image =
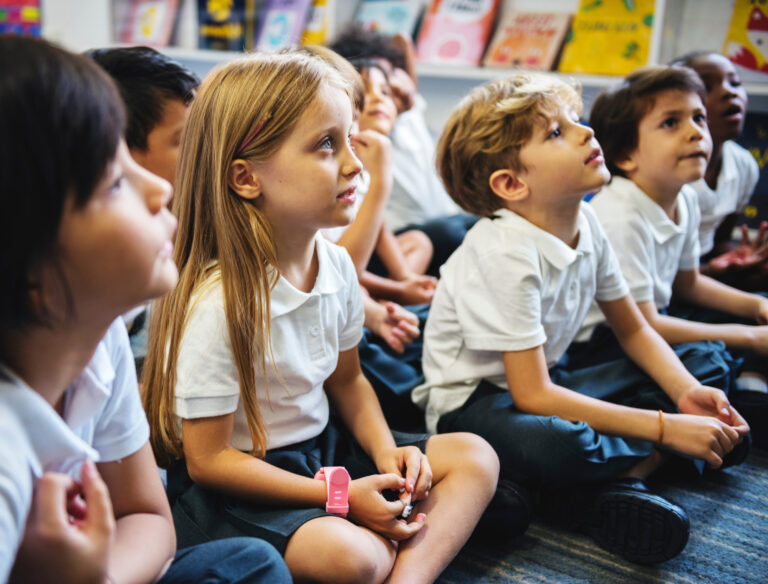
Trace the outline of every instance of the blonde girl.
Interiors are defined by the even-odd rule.
[[[360,370],[356,348],[362,334],[363,308],[355,270],[347,252],[318,236],[319,229],[344,225],[352,221],[356,178],[362,168],[349,145],[353,111],[348,85],[334,69],[315,56],[292,53],[250,56],[217,69],[203,83],[192,106],[181,147],[173,209],[180,220],[174,257],[180,269],[180,285],[154,309],[145,374],[145,399],[156,455],[169,464],[169,490],[181,546],[239,534],[258,535],[273,543],[282,553],[295,580],[336,582],[433,582],[467,539],[495,489],[499,462],[487,443],[472,435],[396,436],[388,429],[372,389]],[[347,501],[329,502],[325,476],[344,479],[337,466],[345,466],[351,476]],[[416,507],[408,520],[398,519],[411,501]],[[329,415],[329,397],[339,421]]]

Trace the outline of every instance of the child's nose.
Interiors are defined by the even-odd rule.
[[[342,170],[343,175],[348,178],[352,178],[361,172],[363,166],[360,160],[355,153],[353,148],[350,142],[347,142],[346,149],[346,156],[343,163]]]

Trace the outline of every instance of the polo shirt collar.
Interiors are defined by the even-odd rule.
[[[77,435],[48,402],[7,367],[0,365],[0,382],[4,386],[2,399],[14,412],[24,427],[30,429],[28,434],[35,456],[30,462],[32,473],[39,478],[45,471],[52,470],[69,474],[74,472],[87,457],[98,462],[99,453]],[[71,393],[74,387],[80,388],[77,380],[67,392]]]
[[[343,274],[331,259],[328,248],[332,244],[323,239],[319,233],[315,240],[315,248],[318,258],[318,274],[312,291],[308,293],[298,290],[281,275],[272,291],[270,298],[270,312],[272,317],[284,315],[298,308],[313,297],[324,295],[334,294],[343,289],[346,284]]]
[[[623,177],[613,177],[611,184],[611,190],[619,195],[627,198],[633,202],[636,208],[644,219],[647,226],[657,243],[663,244],[674,237],[685,233],[684,227],[688,222],[686,206],[682,204],[679,195],[676,204],[676,215],[679,223],[676,223],[669,218],[663,209],[632,181]]]
[[[511,228],[518,232],[524,233],[533,239],[539,251],[549,263],[559,270],[563,269],[574,262],[582,255],[593,251],[593,242],[591,230],[584,214],[580,212],[578,220],[579,238],[576,248],[572,248],[556,236],[538,227],[519,215],[508,209],[499,209],[494,213],[497,218],[492,221],[502,226]]]

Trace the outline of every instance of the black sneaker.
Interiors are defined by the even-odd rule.
[[[500,479],[494,496],[478,522],[478,531],[485,535],[495,537],[512,538],[522,535],[527,529],[530,523],[532,515],[532,507],[531,498],[527,489],[516,483],[505,479]]]
[[[593,538],[601,547],[630,561],[642,564],[652,564],[666,561],[678,555],[686,547],[690,529],[689,520],[684,509],[651,492],[640,479],[620,479],[611,482],[597,493],[580,517],[580,529]]]

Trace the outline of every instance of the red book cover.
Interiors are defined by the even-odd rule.
[[[421,63],[469,66],[476,66],[480,64],[500,5],[500,0],[432,0],[423,22],[417,41],[417,57]]]

